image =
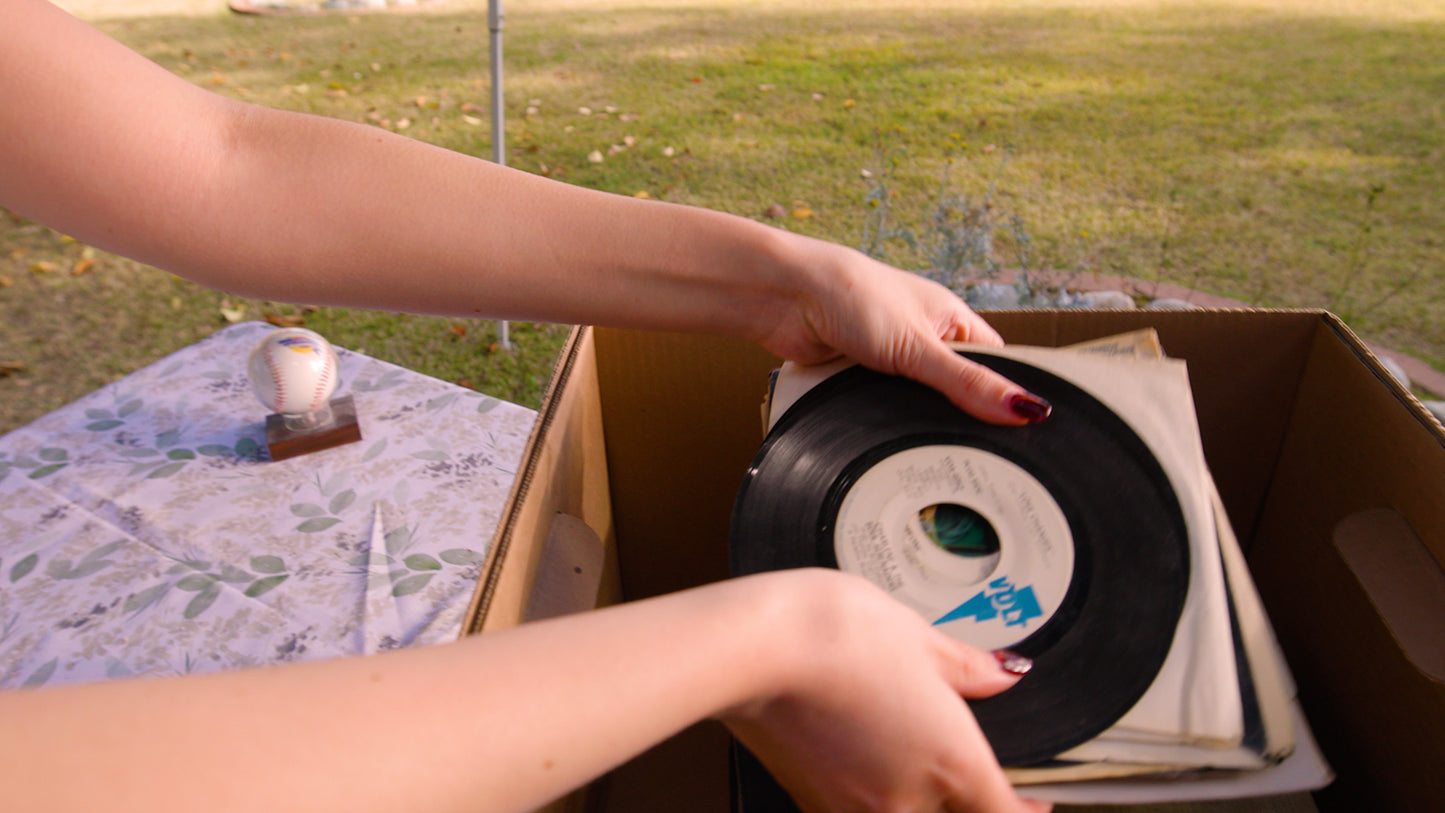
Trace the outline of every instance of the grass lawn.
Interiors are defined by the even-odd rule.
[[[1445,4],[1415,0],[1109,0],[773,2],[532,0],[506,3],[507,163],[584,186],[720,209],[773,222],[778,226],[858,246],[871,213],[866,197],[886,181],[892,221],[925,235],[946,172],[949,193],[988,203],[990,218],[1016,224],[996,241],[999,262],[1177,283],[1269,307],[1328,307],[1369,340],[1445,365],[1445,62]],[[0,431],[6,431],[221,327],[228,319],[297,314],[339,344],[535,406],[566,328],[512,323],[516,352],[496,351],[493,324],[237,300],[86,247],[34,224],[0,214],[0,373]],[[224,13],[98,19],[101,28],[168,68],[220,94],[372,124],[476,155],[489,156],[487,27],[484,1],[454,0],[418,12],[257,18]],[[929,263],[896,242],[889,258],[908,268]]]

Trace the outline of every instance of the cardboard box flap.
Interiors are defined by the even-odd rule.
[[[555,520],[560,514],[586,524],[610,551],[613,531],[604,439],[601,427],[594,345],[588,328],[574,330],[562,352],[537,417],[501,523],[494,537],[465,621],[465,631],[469,634],[514,626],[524,621],[527,604]],[[601,601],[608,600],[609,571],[603,578]],[[606,569],[611,572],[616,562],[608,562]]]
[[[1445,776],[1437,768],[1445,759],[1445,687],[1416,664],[1376,607],[1395,603],[1369,594],[1409,579],[1402,573],[1355,572],[1334,542],[1363,516],[1385,511],[1400,518],[1391,526],[1417,529],[1412,533],[1379,533],[1371,544],[1416,547],[1359,557],[1359,539],[1345,546],[1356,548],[1355,564],[1397,568],[1408,562],[1439,563],[1445,548],[1440,529],[1445,528],[1445,432],[1384,370],[1370,352],[1335,317],[1320,318],[1249,561],[1299,685],[1300,699],[1331,763],[1340,768],[1338,781],[1322,798],[1359,799],[1374,795],[1381,809],[1429,809],[1445,797]],[[1402,775],[1414,777],[1410,784],[1396,781]]]
[[[1445,573],[1407,521],[1392,509],[1367,509],[1347,517],[1336,526],[1333,541],[1345,563],[1369,598],[1405,656],[1421,672],[1436,682],[1445,682]]]
[[[623,596],[632,600],[728,578],[727,543],[733,500],[750,462],[760,446],[759,406],[765,396],[769,373],[781,361],[753,344],[704,336],[597,329],[597,362],[618,540]]]

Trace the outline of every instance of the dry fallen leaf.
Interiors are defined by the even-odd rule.
[[[0,361],[0,378],[6,377],[22,372],[26,369],[26,365],[22,362],[18,361]]]
[[[481,118],[465,114],[463,114],[462,117],[463,121],[468,124],[474,126],[478,126],[484,122]]]
[[[70,273],[76,277],[85,273],[95,266],[96,262],[93,258],[88,258],[79,259],[72,267]]]
[[[53,263],[48,261],[37,261],[30,266],[30,270],[35,273],[52,273],[59,270],[57,266]]]
[[[0,287],[7,287],[13,284],[13,279],[8,276],[0,275]]]
[[[264,316],[265,321],[278,327],[302,327],[305,323],[304,317],[299,315],[286,315],[282,314],[266,313]]]
[[[771,204],[764,212],[764,216],[770,218],[778,218],[783,216],[786,214],[786,210],[781,204]]]
[[[648,191],[644,190],[639,190],[633,194],[633,198],[644,199],[652,199],[652,197]]]
[[[457,337],[465,337],[467,333],[467,325],[463,324],[450,324],[450,329]]]
[[[807,207],[794,208],[790,214],[794,219],[803,220],[811,218],[814,214],[812,209]]]
[[[234,324],[240,322],[245,318],[246,312],[244,307],[238,308],[230,308],[224,301],[219,309],[220,314],[227,323]]]
[[[599,150],[594,150],[587,156],[587,160],[592,163],[601,163],[605,160],[603,155]]]

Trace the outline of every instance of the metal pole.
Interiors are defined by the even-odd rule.
[[[502,0],[489,0],[488,9],[488,23],[490,35],[492,156],[495,163],[505,166],[505,151],[503,91],[503,41],[502,37],[503,21]],[[513,346],[509,337],[509,323],[502,320],[499,324],[499,346],[505,350],[511,350]]]

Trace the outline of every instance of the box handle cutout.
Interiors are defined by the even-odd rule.
[[[1333,534],[1335,547],[1359,582],[1405,655],[1418,670],[1437,682],[1445,682],[1445,572],[1420,540],[1404,517],[1391,509],[1371,509],[1351,515],[1338,523]]]
[[[582,520],[574,516],[559,512],[553,516],[527,603],[524,622],[530,622],[594,609],[598,601],[605,556],[604,544],[597,534]]]

